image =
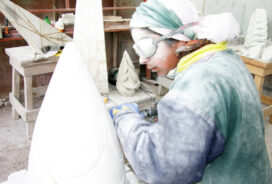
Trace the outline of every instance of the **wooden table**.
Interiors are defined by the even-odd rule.
[[[272,62],[268,63],[265,63],[254,59],[250,59],[243,56],[240,56],[243,61],[246,65],[248,69],[251,73],[255,75],[254,80],[261,99],[261,102],[270,106],[263,109],[264,118],[265,117],[269,116],[269,121],[272,125],[272,98],[267,96],[263,95],[262,90],[263,92],[263,88],[264,80],[265,76],[272,74]]]
[[[47,58],[43,58],[36,60],[33,59],[35,55],[34,50],[27,46],[23,46],[21,47],[16,47],[5,49],[6,54],[9,56],[11,67],[12,65],[12,91],[9,95],[9,99],[12,106],[12,115],[13,119],[19,119],[19,114],[26,123],[26,134],[27,138],[31,137],[35,121],[39,112],[39,108],[33,109],[33,97],[37,96],[41,96],[45,94],[47,86],[33,88],[32,83],[32,76],[39,75],[53,72],[55,68],[56,64],[59,58],[54,56]],[[21,75],[23,78],[24,86],[24,90],[20,90],[20,79]],[[20,98],[20,92],[24,94],[24,107]]]

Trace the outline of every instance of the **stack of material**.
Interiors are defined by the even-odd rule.
[[[42,48],[49,46],[64,46],[68,42],[72,41],[72,38],[62,33],[47,23],[31,13],[8,0],[0,0],[0,10],[16,29],[24,38],[33,49],[38,53],[43,54]]]

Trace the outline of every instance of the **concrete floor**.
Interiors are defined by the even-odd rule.
[[[25,132],[25,122],[21,119],[17,120],[13,120],[11,114],[11,108],[12,107],[8,106],[0,109],[0,183],[7,180],[9,174],[13,172],[21,170],[27,168],[28,156],[29,152],[30,144],[25,138],[26,137]],[[266,119],[265,126],[266,134],[265,139],[267,144],[267,148],[269,153],[271,166],[272,164],[272,125],[268,124],[268,119]]]

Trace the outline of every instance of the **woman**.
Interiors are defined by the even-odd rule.
[[[153,124],[147,123],[140,114],[136,104],[125,104],[114,108],[110,111],[114,121],[118,136],[126,156],[138,176],[147,183],[155,184],[188,184],[192,183],[227,184],[254,184],[258,183],[271,184],[271,173],[268,156],[264,139],[264,124],[259,96],[252,77],[239,57],[231,50],[226,48],[226,42],[238,36],[239,32],[239,27],[232,15],[227,13],[216,15],[212,15],[199,19],[195,8],[189,0],[150,0],[138,6],[131,20],[132,36],[135,43],[134,48],[136,52],[140,57],[140,63],[146,64],[148,68],[160,75],[167,75],[171,70],[175,70],[175,78],[170,90],[158,104],[158,123]]]

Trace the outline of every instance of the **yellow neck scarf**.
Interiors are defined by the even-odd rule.
[[[221,43],[213,44],[209,44],[187,55],[180,59],[180,60],[177,66],[177,73],[178,73],[184,70],[190,66],[192,64],[198,61],[202,58],[206,56],[214,53],[220,51],[225,50],[227,47],[227,42],[219,42]]]

